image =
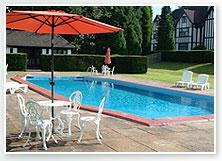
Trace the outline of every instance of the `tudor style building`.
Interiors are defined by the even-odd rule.
[[[172,12],[172,16],[174,20],[174,24],[175,30],[174,34],[175,38],[176,50],[191,50],[195,47],[199,45],[203,45],[209,50],[213,50],[214,48],[214,7],[212,6],[184,6],[177,9]],[[160,17],[161,16],[157,16],[154,20],[154,24],[151,50],[155,50],[155,48],[157,44],[157,36],[155,36],[157,32],[158,28],[157,28]]]

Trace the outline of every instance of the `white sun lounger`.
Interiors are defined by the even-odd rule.
[[[6,82],[6,92],[9,91],[11,95],[12,94],[13,94],[18,90],[20,90],[26,93],[28,90],[28,85],[24,84],[22,84],[15,82]]]
[[[192,82],[189,86],[189,88],[194,89],[199,89],[203,90],[211,88],[210,87],[210,86],[208,82],[209,75],[205,74],[199,74],[197,80],[197,82],[193,83]]]
[[[177,81],[175,84],[176,87],[186,87],[184,86],[188,87],[189,87],[189,86],[193,81],[192,80],[193,72],[189,71],[184,71],[182,77],[181,81]]]

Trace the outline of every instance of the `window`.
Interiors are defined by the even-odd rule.
[[[62,54],[62,52],[63,54],[62,49],[58,49],[57,52],[57,54]]]
[[[189,28],[179,28],[179,37],[185,37],[189,36]]]
[[[187,21],[187,20],[186,16],[183,16],[182,19],[182,23],[186,23]]]
[[[154,31],[153,35],[153,39],[157,39],[157,31]]]
[[[53,49],[53,53],[56,54],[58,53],[57,49]]]
[[[153,43],[153,50],[154,52],[157,48],[157,43]]]
[[[69,48],[67,51],[67,54],[71,54],[71,50]]]
[[[63,50],[63,54],[67,54],[67,50]]]
[[[13,48],[12,54],[13,53],[17,53],[17,51],[18,53],[17,48]]]
[[[179,44],[178,50],[188,50],[188,43],[179,43],[178,46]]]
[[[11,53],[10,50],[12,48],[7,47],[6,49],[6,53]]]
[[[42,54],[47,54],[46,50],[47,51],[46,49],[42,49]]]

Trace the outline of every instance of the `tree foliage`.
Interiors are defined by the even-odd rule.
[[[142,40],[143,38],[142,45],[142,52],[145,56],[146,55],[150,52],[151,48],[152,31],[152,7],[148,6],[144,6],[142,7],[141,8],[141,13],[142,11],[141,16],[142,14],[141,19],[142,35]]]
[[[171,50],[175,49],[174,32],[173,19],[171,15],[171,10],[169,6],[164,6],[162,9],[159,25],[158,30],[158,35],[157,42],[158,42],[157,46],[157,50]]]

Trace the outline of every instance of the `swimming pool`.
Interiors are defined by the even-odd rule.
[[[78,76],[55,76],[55,92],[58,94],[68,98],[73,91],[80,90],[83,95],[83,103],[81,104],[92,106],[98,106],[102,98],[106,95],[105,108],[108,109],[138,116],[145,118],[149,118],[153,119],[158,118],[164,118],[186,116],[197,116],[213,114],[214,112],[214,96],[209,96],[189,93],[149,86],[117,80],[110,79],[104,78],[86,77]],[[50,76],[27,76],[26,81],[30,82],[39,86],[46,89],[50,90],[49,80]]]

